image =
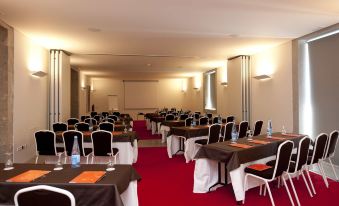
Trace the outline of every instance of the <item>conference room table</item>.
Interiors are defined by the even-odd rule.
[[[160,134],[160,125],[164,120],[165,122],[165,117],[163,116],[153,116],[155,117],[151,117],[150,121],[151,123],[151,127],[152,135],[155,134]]]
[[[14,164],[14,169],[10,170],[3,170],[4,166],[5,165],[1,164],[0,183],[0,205],[14,205],[14,196],[17,191],[23,188],[38,185],[47,185],[56,187],[67,190],[74,195],[77,206],[86,206],[90,205],[103,206],[138,206],[137,183],[142,178],[133,167],[129,165],[114,165],[115,170],[107,172],[106,169],[106,165],[82,165],[78,168],[73,168],[69,165],[63,165],[63,170],[53,170],[54,164]],[[95,183],[70,183],[74,178],[84,171],[102,171],[106,172],[104,176]],[[50,172],[39,178],[27,183],[19,182],[9,182],[8,180],[29,170],[39,170],[50,171]]]
[[[244,169],[251,164],[262,164],[274,159],[278,148],[279,144],[286,140],[290,140],[294,142],[294,146],[297,147],[299,141],[306,135],[273,133],[272,138],[267,138],[267,135],[261,135],[253,137],[253,141],[250,141],[246,138],[242,138],[237,141],[237,144],[233,144],[229,141],[215,143],[201,146],[195,157],[194,183],[193,192],[196,193],[204,193],[208,192],[211,186],[218,182],[219,177],[223,183],[227,182],[232,184],[234,194],[236,201],[242,201],[244,198],[243,186],[245,174]],[[263,183],[256,179],[249,178],[248,183],[248,189],[256,187]]]
[[[157,113],[147,113],[143,116],[145,117],[147,130],[151,130],[151,118],[154,116],[159,116],[159,114]]]
[[[209,138],[208,137],[209,129],[209,125],[199,125],[195,126],[191,126],[175,127],[170,128],[170,130],[167,137],[167,151],[169,158],[172,158],[173,154],[177,153],[184,148],[184,154],[186,162],[187,163],[192,160],[194,159],[195,155],[199,148],[195,143],[196,140],[205,139]],[[185,137],[185,141],[181,141],[184,140],[180,137]]]
[[[166,120],[168,121],[164,120],[166,121],[161,122],[160,127],[160,133],[162,137],[162,143],[166,142],[167,137],[168,133],[172,127],[178,127],[185,126],[185,121],[183,120]]]
[[[112,146],[119,149],[119,154],[117,159],[117,163],[122,164],[132,164],[137,162],[138,156],[138,134],[134,131],[127,131],[126,133],[121,131],[116,131],[112,132],[113,137],[113,141]],[[85,131],[84,133],[83,131],[84,143],[84,147],[87,148],[92,148],[91,133],[91,131]],[[57,147],[63,147],[63,143],[62,132],[56,132],[56,141]],[[106,163],[106,157],[96,157],[96,162],[100,162],[100,158],[101,159]]]

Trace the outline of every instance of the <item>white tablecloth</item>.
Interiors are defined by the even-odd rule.
[[[124,205],[125,206],[136,206],[140,205],[138,203],[137,184],[137,180],[133,181],[131,181],[128,187],[120,196]]]
[[[193,193],[207,193],[210,187],[215,184],[218,180],[218,162],[210,159],[203,158],[201,159],[197,159],[195,164],[194,177],[194,182]],[[244,193],[243,189],[245,173],[244,170],[248,165],[260,163],[265,163],[275,158],[275,156],[271,156],[266,158],[251,162],[246,163],[240,165],[240,167],[234,170],[230,171],[228,181],[228,183],[232,183],[232,185],[236,201],[242,201],[244,198]],[[259,186],[260,182],[262,184],[259,180],[249,177],[248,180],[248,189],[250,189]],[[222,170],[221,175],[223,182],[225,182],[224,164],[221,165]]]
[[[146,126],[147,130],[151,130],[151,123],[150,119],[147,118],[146,121]]]
[[[195,141],[201,139],[206,139],[209,137],[207,136],[202,136],[198,137],[190,138],[185,141],[184,142],[185,148],[184,155],[187,163],[192,160],[193,160],[199,148],[199,146],[195,144]],[[179,149],[180,143],[180,137],[179,137],[175,135],[171,135],[167,137],[167,150],[169,158],[172,158],[172,155],[176,153]]]
[[[160,126],[160,131],[162,138],[162,143],[165,143],[167,139],[167,135],[170,130],[170,127],[163,125]]]

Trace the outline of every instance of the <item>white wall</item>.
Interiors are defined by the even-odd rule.
[[[92,78],[91,81],[93,81],[94,86],[94,90],[91,94],[91,105],[94,104],[95,106],[95,110],[99,112],[108,111],[108,95],[118,95],[118,101],[119,111],[125,113],[130,113],[135,119],[138,112],[154,112],[154,109],[146,110],[139,109],[131,110],[125,110],[124,105],[124,86],[123,79],[107,78]],[[158,88],[158,103],[157,107],[160,108],[166,107],[168,108],[175,107],[178,109],[187,109],[185,103],[185,99],[186,93],[181,91],[182,79],[159,79]],[[80,102],[81,105],[85,102]]]
[[[47,80],[48,80],[47,76],[41,78],[33,77],[31,74],[33,70],[41,69],[46,72],[47,72],[49,65],[48,66],[49,51],[35,44],[27,37],[18,31],[14,30],[14,100],[13,123],[13,128],[14,162],[24,162],[32,158],[35,153],[35,149],[34,132],[41,129],[46,129],[48,120],[47,111]],[[27,148],[17,152],[16,149],[22,145],[27,145]]]
[[[61,81],[62,83],[60,87],[61,89],[61,121],[64,122],[68,120],[66,119],[69,119],[71,115],[70,113],[71,103],[70,95],[71,89],[71,83],[70,85],[71,77],[71,72],[70,61],[70,57],[63,52],[61,54],[61,61],[62,65],[61,72]]]
[[[292,75],[292,42],[288,42],[252,56],[251,57],[251,70],[252,76],[261,75],[259,74],[267,73],[271,74],[272,78],[267,80],[261,80],[251,79],[252,95],[251,94],[252,108],[251,106],[252,114],[252,126],[254,121],[260,119],[264,121],[264,125],[263,128],[266,128],[267,120],[272,119],[273,129],[275,131],[281,131],[283,124],[288,132],[293,132],[293,105]]]

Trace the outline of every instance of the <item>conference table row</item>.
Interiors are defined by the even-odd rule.
[[[70,191],[74,195],[77,206],[86,206],[90,205],[103,206],[138,206],[137,184],[141,177],[131,165],[114,165],[115,171],[106,172],[106,165],[82,165],[78,168],[73,168],[69,165],[64,165],[63,169],[58,171],[53,170],[54,166],[53,164],[14,164],[14,169],[6,171],[6,170],[1,171],[0,180],[0,205],[14,205],[14,196],[17,191],[23,188],[36,185],[47,185],[56,187]],[[104,175],[94,183],[73,183],[76,177],[84,172],[92,172],[100,171]],[[22,182],[17,176],[27,172],[34,172],[37,170],[48,173],[32,181]],[[0,166],[1,170],[4,166],[2,163]]]

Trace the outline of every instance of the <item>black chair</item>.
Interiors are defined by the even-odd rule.
[[[84,122],[80,122],[80,123],[75,124],[75,129],[78,131],[90,131],[90,129],[89,124]]]
[[[108,117],[109,116],[109,112],[102,112],[102,116],[104,117]]]
[[[225,127],[224,125],[223,141],[227,141],[232,139],[232,129],[234,124],[233,122],[230,122],[226,123]]]
[[[179,120],[184,120],[188,118],[188,114],[181,114],[179,118]]]
[[[210,144],[214,143],[219,142],[220,138],[220,133],[222,125],[220,124],[212,124],[209,128],[209,132],[208,139],[204,139],[196,140],[195,143],[199,145],[203,145]]]
[[[93,145],[93,149],[92,162],[92,164],[95,157],[96,156],[109,156],[114,158],[114,161],[116,164],[117,160],[117,156],[119,152],[119,149],[115,148],[112,147],[113,136],[111,132],[100,130],[98,131],[92,132],[91,136]]]
[[[67,120],[67,124],[70,125],[76,125],[74,124],[79,123],[79,120],[75,118],[70,118]]]
[[[161,111],[160,116],[164,117],[168,114],[166,112],[162,112]]]
[[[290,192],[285,180],[284,175],[286,175],[290,181],[293,186],[293,184],[292,180],[288,172],[291,158],[292,151],[295,144],[291,141],[286,141],[282,143],[281,143],[278,148],[276,158],[276,163],[274,167],[271,167],[264,170],[257,170],[250,167],[250,166],[245,168],[244,191],[244,195],[245,193],[247,189],[247,180],[249,176],[256,179],[264,181],[265,185],[268,190],[268,191],[272,205],[275,206],[274,201],[271,192],[270,187],[268,183],[274,180],[275,180],[275,178],[279,177],[283,180],[284,184],[292,205],[294,205]],[[244,196],[243,203],[244,205],[245,200],[245,196]]]
[[[115,123],[114,119],[110,118],[107,118],[106,121],[113,124]]]
[[[122,116],[121,115],[121,113],[119,112],[113,112],[112,114],[118,117]]]
[[[230,122],[234,122],[235,118],[235,117],[231,115],[232,116],[227,116],[226,119],[226,123]]]
[[[74,142],[74,137],[76,136],[77,138],[80,152],[80,156],[86,157],[87,158],[86,162],[88,165],[88,158],[92,153],[92,149],[90,148],[84,148],[83,146],[84,142],[83,133],[79,131],[72,130],[68,130],[70,131],[63,132],[62,136],[63,138],[65,151],[67,156],[71,156],[72,154],[72,150]]]
[[[199,125],[207,125],[209,123],[209,119],[206,117],[201,117],[199,120]]]
[[[171,121],[175,119],[175,116],[173,114],[169,114],[165,116],[165,120],[167,121]]]
[[[101,115],[96,115],[93,117],[97,122],[97,123],[101,122],[102,118]]]
[[[99,129],[102,130],[111,132],[114,131],[114,124],[109,122],[104,122],[99,124]]]
[[[257,136],[261,134],[262,124],[263,126],[263,121],[261,120],[257,120],[254,125],[254,129],[253,136]]]
[[[334,167],[332,162],[331,158],[333,158],[336,150],[336,146],[338,141],[338,136],[339,132],[336,130],[330,134],[327,149],[326,154],[324,160],[328,159],[331,166],[337,182],[338,180],[338,178]]]
[[[246,137],[246,134],[248,129],[248,125],[249,125],[247,121],[242,121],[241,123],[240,121],[239,128],[238,134],[239,134],[238,138],[242,138]]]
[[[80,118],[82,123],[83,121],[84,123],[85,118],[86,119],[91,117],[87,115],[82,115]]]
[[[36,132],[35,131],[34,137],[35,135],[36,151],[36,159],[35,163],[37,164],[39,156],[42,155],[52,156],[56,156],[58,152],[64,152],[64,149],[62,148],[56,148],[56,136],[54,132],[53,131],[45,130],[41,130]]]
[[[87,118],[87,120],[86,118],[84,122],[90,124],[92,124],[89,122],[93,121],[92,122],[93,127],[95,125],[97,125],[97,120],[93,118]]]
[[[97,116],[97,112],[93,111],[90,113],[90,116],[93,118],[96,114]]]
[[[66,123],[58,122],[56,123],[54,123],[53,126],[53,131],[56,132],[60,132],[67,131],[68,129],[68,125]]]
[[[323,161],[325,157],[326,153],[326,147],[328,143],[328,135],[324,133],[320,133],[315,140],[313,151],[311,151],[312,155],[308,157],[308,160],[307,165],[310,166],[316,164],[319,168],[321,174],[325,183],[326,187],[328,187],[328,182],[321,164],[321,161]],[[313,184],[310,177],[309,178],[313,193],[316,194]]]
[[[201,112],[197,111],[195,111],[194,114],[199,114],[200,116]]]
[[[194,121],[193,118],[189,117],[191,118],[186,118],[185,121],[185,126],[191,126],[193,121]]]
[[[198,120],[200,117],[200,113],[194,113],[194,117],[193,115],[194,119]]]
[[[28,187],[18,190],[15,194],[14,199],[15,206],[30,206],[34,205],[36,206],[40,205],[57,206],[61,205],[64,206],[76,206],[76,203],[75,198],[72,193],[66,190],[60,188],[44,185],[38,185],[34,186]]]
[[[213,118],[213,124],[219,123],[219,116],[218,118],[217,116]]]
[[[109,115],[108,118],[115,120],[113,121],[118,121],[119,117],[118,119],[118,116],[114,115]]]
[[[210,119],[212,119],[213,115],[212,113],[207,113],[206,116]]]

